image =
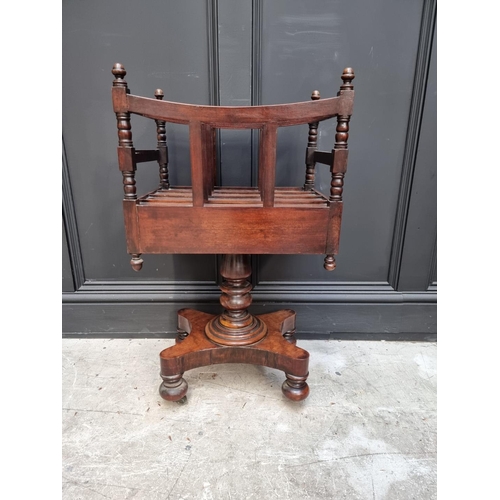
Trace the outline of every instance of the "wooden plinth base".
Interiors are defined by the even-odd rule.
[[[162,383],[160,387],[160,394],[163,399],[170,401],[183,401],[188,389],[187,383],[182,377],[185,371],[198,367],[226,363],[247,363],[275,368],[285,372],[286,379],[282,387],[283,394],[292,401],[304,400],[310,392],[306,381],[308,374],[309,353],[303,349],[296,347],[293,335],[295,331],[295,312],[291,310],[284,310],[256,316],[257,321],[265,325],[267,331],[262,339],[250,345],[221,345],[213,342],[206,335],[207,325],[214,324],[217,316],[190,309],[183,309],[178,312],[179,326],[179,335],[175,346],[163,350],[160,354]]]
[[[206,324],[205,331],[206,335],[211,341],[220,345],[229,346],[244,346],[254,344],[264,338],[267,332],[267,325],[257,317],[248,314],[248,320],[244,326],[235,328],[233,324],[225,322],[222,315],[216,316]]]

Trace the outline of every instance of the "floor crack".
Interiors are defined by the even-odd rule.
[[[166,500],[169,500],[172,493],[176,485],[183,473],[191,457],[191,455],[190,453],[183,467],[175,481],[170,491],[169,492]]]
[[[125,412],[118,410],[114,411],[108,410],[94,410],[88,409],[68,408],[61,408],[66,411],[87,412],[111,413],[116,414],[131,415],[144,417],[143,416],[145,415],[135,413]]]

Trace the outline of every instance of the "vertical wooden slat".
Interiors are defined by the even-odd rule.
[[[192,121],[189,125],[190,153],[191,167],[191,175],[193,199],[193,206],[202,207],[206,199],[205,196],[203,166],[203,157],[202,124],[196,121]]]
[[[208,124],[201,124],[202,132],[202,141],[203,175],[203,194],[204,200],[207,200],[210,194],[210,190],[209,167],[209,154],[207,146],[208,142],[208,136],[210,128]]]
[[[263,130],[259,129],[259,139],[258,144],[259,142],[258,157],[258,189],[261,196],[261,199],[263,199],[263,195],[262,194],[263,190],[262,186],[263,182],[262,168],[263,162],[262,136],[262,131]]]
[[[212,193],[215,185],[216,171],[216,154],[215,131],[213,127],[207,124],[203,124],[203,140],[202,144],[204,161],[204,194],[206,200]]]
[[[277,129],[276,124],[272,123],[263,127],[260,132],[259,155],[259,178],[258,183],[264,207],[274,207],[275,176],[276,162],[276,151]]]
[[[215,185],[217,185],[217,169],[218,159],[217,155],[218,149],[218,136],[217,129],[213,128],[212,127],[211,132],[212,156],[213,160],[211,165],[212,169],[211,175],[212,179],[212,192]]]

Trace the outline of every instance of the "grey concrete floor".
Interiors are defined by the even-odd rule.
[[[159,352],[174,341],[161,339],[130,340],[72,339],[63,341],[63,500],[132,499],[136,500],[187,499],[297,499],[429,500],[436,498],[436,345],[432,343],[326,341],[299,341],[298,345],[310,351],[310,396],[301,403],[290,402],[281,394],[282,372],[258,366],[229,364],[200,368],[186,372],[185,377],[189,385],[188,403],[183,405],[163,401],[159,396]]]

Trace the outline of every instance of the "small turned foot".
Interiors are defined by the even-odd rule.
[[[282,391],[285,396],[289,399],[293,401],[301,401],[306,399],[309,394],[309,387],[306,382],[307,378],[307,375],[303,377],[295,376],[290,374],[286,374],[286,379],[282,386]]]
[[[335,259],[333,255],[326,255],[325,259],[324,260],[324,267],[327,271],[331,271],[335,270],[336,266],[336,263]]]
[[[168,376],[160,375],[163,381],[159,389],[160,396],[165,400],[170,401],[176,401],[182,403],[186,401],[182,401],[185,397],[188,389],[188,385],[186,381],[182,378],[182,374],[177,375]]]
[[[134,271],[138,272],[139,271],[142,269],[143,261],[142,257],[141,259],[140,256],[142,254],[132,254],[132,258],[130,262],[131,265]]]

